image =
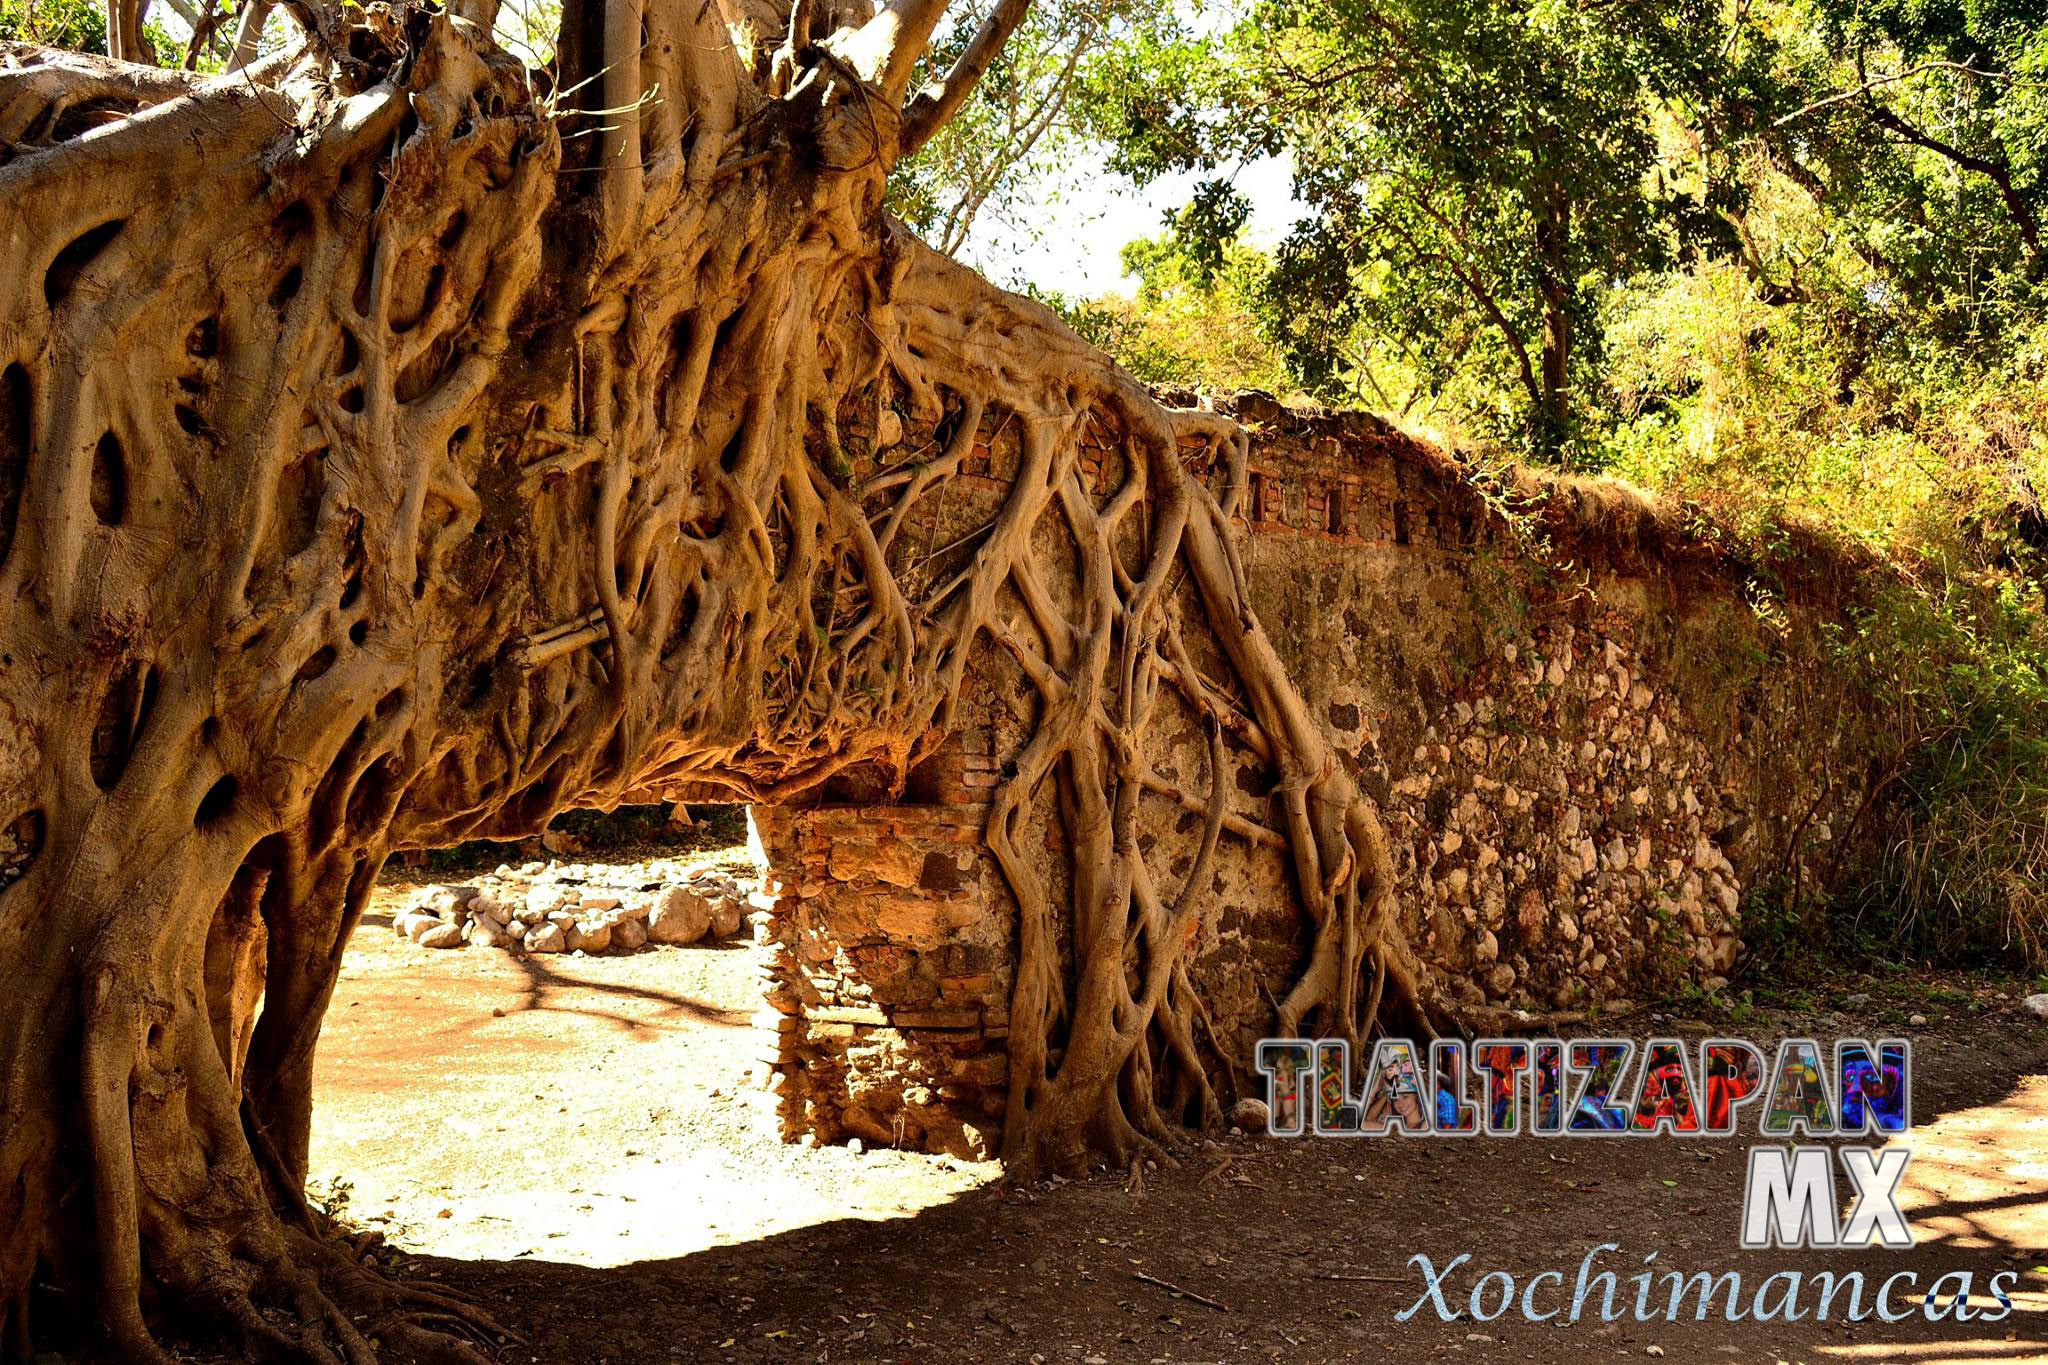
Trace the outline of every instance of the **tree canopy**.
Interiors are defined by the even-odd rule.
[[[1155,300],[1222,283],[1300,392],[1396,409],[1433,409],[1439,422],[1545,458],[1611,462],[1619,430],[1642,413],[1640,354],[1614,349],[1617,336],[1641,337],[1641,304],[1676,280],[1738,270],[1750,300],[1799,312],[1803,342],[1833,350],[1836,367],[1866,373],[1881,352],[1979,367],[1998,365],[2026,344],[2038,303],[2044,28],[2041,6],[1937,0],[1914,4],[1842,0],[1255,0],[1199,23],[1145,27],[1093,54],[1079,139],[1135,180],[1192,176],[1196,186],[1161,238],[1133,256]],[[1295,225],[1278,241],[1248,242],[1240,167],[1275,155],[1292,165]]]

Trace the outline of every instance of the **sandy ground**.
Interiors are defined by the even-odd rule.
[[[842,1217],[894,1219],[946,1200],[992,1177],[993,1167],[899,1152],[854,1154],[842,1147],[811,1150],[782,1143],[756,1105],[749,1076],[757,1045],[748,1022],[761,993],[750,947],[742,943],[644,950],[631,956],[513,956],[486,948],[434,951],[410,945],[387,927],[403,889],[386,889],[351,945],[317,1059],[311,1189],[330,1204],[340,1194],[351,1222],[383,1230],[395,1245],[440,1256],[502,1260],[532,1256],[593,1267],[680,1256]]]
[[[388,897],[351,948],[320,1050],[313,1164],[317,1194],[347,1180],[347,1217],[387,1233],[406,1272],[465,1290],[522,1336],[500,1359],[575,1365],[678,1360],[1171,1362],[1420,1359],[1570,1362],[1638,1357],[1714,1362],[2048,1362],[2048,1026],[1988,996],[1917,1031],[1913,1156],[1903,1201],[1921,1236],[1910,1253],[1741,1252],[1735,1245],[1746,1147],[1741,1141],[1277,1141],[1259,1136],[1192,1142],[1135,1190],[1121,1174],[1024,1186],[991,1182],[996,1168],[896,1153],[805,1149],[776,1142],[748,1098],[756,978],[745,947],[664,948],[622,958],[516,960],[493,950],[419,950],[387,931]],[[2019,1271],[2018,1312],[2000,1324],[1523,1323],[1394,1319],[1422,1293],[1412,1254],[1529,1276],[1557,1269],[1570,1281],[1587,1250],[1617,1243],[1599,1265],[1629,1277],[1656,1251],[1656,1269],[1739,1271],[1751,1287],[1776,1270],[1895,1272],[1973,1271],[1981,1308],[1990,1273]],[[1753,1016],[1728,1032],[1877,1035],[1898,1016]]]

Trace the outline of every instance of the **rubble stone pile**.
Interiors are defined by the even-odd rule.
[[[529,863],[519,866],[501,865],[492,873],[461,884],[432,884],[416,889],[394,921],[394,931],[424,948],[459,948],[472,943],[514,952],[599,954],[635,951],[648,944],[684,945],[738,935],[752,910],[766,905],[757,880],[714,869],[687,869],[672,860],[625,864]]]

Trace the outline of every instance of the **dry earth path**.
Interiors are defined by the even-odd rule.
[[[487,949],[435,952],[410,946],[373,923],[351,948],[319,1057],[315,1186],[346,1179],[349,1218],[385,1232],[407,1269],[468,1290],[526,1338],[502,1353],[509,1362],[819,1361],[1128,1362],[1403,1360],[1794,1362],[2048,1361],[2048,1214],[2048,1026],[1988,993],[1934,1012],[1918,1038],[1913,1153],[1904,1201],[1922,1236],[1912,1253],[1743,1253],[1735,1245],[1746,1144],[1733,1141],[1283,1141],[1243,1136],[1192,1146],[1133,1190],[1121,1175],[1019,1188],[990,1182],[995,1168],[898,1153],[781,1145],[745,1098],[756,981],[744,946],[653,949],[629,957],[518,959]],[[1973,1271],[1979,1292],[1997,1270],[2020,1271],[2017,1313],[2000,1324],[1521,1323],[1393,1319],[1422,1293],[1413,1253],[1529,1276],[1558,1269],[1569,1286],[1587,1250],[1615,1242],[1598,1266],[1628,1277],[1655,1251],[1657,1269],[1740,1271],[1751,1289],[1774,1270],[1864,1269],[1876,1281],[1898,1269]],[[1903,1016],[1878,1004],[1863,1012],[1758,1015],[1718,1026],[1749,1035],[1882,1033]],[[1698,1021],[1637,1019],[1640,1030],[1697,1030]],[[1142,1274],[1215,1301],[1177,1297]]]

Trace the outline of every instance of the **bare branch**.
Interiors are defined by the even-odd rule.
[[[191,36],[181,65],[188,70],[195,69],[199,55],[213,47],[221,21],[230,16],[213,0],[206,0],[203,11],[195,14],[179,0],[171,0],[172,7],[188,20],[191,26]],[[254,0],[239,0],[239,10],[246,11]]]
[[[1973,154],[1933,136],[1910,124],[1875,98],[1866,88],[1876,83],[1866,78],[1863,98],[1873,120],[1910,143],[1944,157],[1960,167],[1983,175],[1994,183],[2022,239],[2026,254],[2031,262],[2041,256],[2040,232],[2032,206],[2014,183],[2010,167],[2003,157],[1986,157]],[[1863,55],[1859,50],[1857,57],[1858,75],[1864,75]]]
[[[638,209],[643,176],[639,108],[643,89],[641,66],[643,12],[641,0],[604,0],[602,37],[605,66],[600,86],[601,96],[611,119],[600,134],[599,195],[605,221],[615,230],[627,229]]]
[[[1976,78],[2027,86],[2040,86],[2043,82],[2026,80],[2011,73],[1985,70],[1961,63],[1931,59],[1897,71],[1868,78],[1855,87],[1826,96],[1780,117],[1773,122],[1773,128],[1782,128],[1802,118],[1830,107],[1853,100],[1882,86],[1906,80],[1931,70],[1949,70]]]
[[[900,100],[950,0],[889,0],[872,19],[834,44],[835,52],[893,102]]]
[[[144,40],[142,21],[145,5],[138,0],[105,0],[107,54],[118,60],[140,64],[154,64]]]
[[[1066,109],[1081,61],[1095,46],[1103,26],[1099,19],[1090,19],[1070,50],[1056,78],[1031,106],[1025,108],[1015,85],[1007,94],[1007,118],[1001,143],[991,151],[970,157],[961,171],[966,186],[943,220],[937,244],[947,255],[956,255],[983,206],[1016,166],[1020,165]]]
[[[939,87],[922,90],[907,108],[899,143],[900,155],[909,155],[925,144],[958,110],[986,72],[1030,7],[1030,0],[1003,0],[989,16]]]
[[[233,50],[227,67],[231,71],[241,70],[255,60],[258,53],[262,31],[272,9],[271,0],[247,0],[242,8],[233,40]]]
[[[1541,405],[1542,392],[1527,345],[1492,292],[1488,289],[1476,270],[1462,265],[1447,253],[1427,249],[1394,218],[1390,217],[1383,222],[1423,259],[1433,260],[1442,265],[1466,288],[1500,333],[1515,357],[1521,382],[1533,401]],[[1470,250],[1463,231],[1429,202],[1424,188],[1416,185],[1414,201],[1419,209],[1444,229],[1461,248]]]

